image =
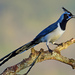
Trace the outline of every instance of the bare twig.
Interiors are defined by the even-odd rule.
[[[75,39],[72,38],[72,39],[68,41],[61,44],[54,49],[52,54],[48,52],[50,51],[46,50],[48,51],[44,51],[44,49],[40,49],[40,51],[38,51],[33,48],[32,47],[31,52],[28,58],[23,59],[22,61],[15,65],[8,67],[4,70],[2,74],[0,74],[1,75],[21,75],[19,74],[15,74],[20,71],[21,71],[21,70],[26,68],[30,66],[31,66],[32,63],[39,54],[41,51],[41,53],[37,60],[36,59],[36,63],[41,62],[47,60],[52,60],[50,59],[57,60],[64,63],[70,65],[74,70],[75,68],[75,60],[73,59],[68,58],[61,55],[60,51],[67,48],[69,46],[74,43],[75,43]],[[23,73],[23,75],[24,75],[24,74]]]
[[[41,51],[39,54],[35,59],[31,65],[31,66],[28,70],[24,75],[27,75],[30,71],[36,62],[41,53]]]

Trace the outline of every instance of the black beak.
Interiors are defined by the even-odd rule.
[[[72,18],[75,18],[75,15],[72,15]]]

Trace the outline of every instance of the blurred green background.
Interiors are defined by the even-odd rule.
[[[64,11],[60,8],[63,6],[69,10],[74,14],[75,14],[75,0],[0,0],[0,58],[11,52],[19,47],[24,44],[32,40],[38,33],[49,25],[56,21],[60,16],[63,12]],[[60,62],[53,60],[48,60],[40,63],[35,64],[35,65],[29,73],[28,75],[75,75],[75,70],[74,70],[69,66]],[[66,32],[63,35],[57,42],[59,43],[63,42],[72,38],[75,38],[75,19],[71,19],[67,24]],[[25,58],[27,58],[30,53],[30,50],[29,50],[25,52],[21,54],[20,54],[15,57],[11,59],[2,66],[0,68],[0,73],[7,67],[15,64],[19,62]],[[62,55],[69,58],[75,58],[75,48],[74,44],[67,48],[67,49],[62,51]],[[34,48],[37,49],[44,48],[46,50],[47,48],[45,44],[46,43],[43,43],[38,45]],[[50,44],[50,48],[52,49],[56,47]],[[19,73],[25,73],[26,69],[22,71]]]

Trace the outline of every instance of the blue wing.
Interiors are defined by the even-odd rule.
[[[58,26],[57,23],[53,23],[53,24],[49,26],[39,33],[34,39],[35,40],[33,41],[38,40],[44,36],[55,30]]]

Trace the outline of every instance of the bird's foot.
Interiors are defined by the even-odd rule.
[[[62,45],[63,47],[63,43],[57,44],[59,43],[55,43],[53,44],[58,46]]]
[[[47,50],[51,53],[51,56],[53,51],[50,49]]]

